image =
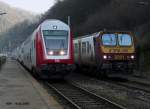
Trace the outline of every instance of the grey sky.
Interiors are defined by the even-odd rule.
[[[39,14],[43,13],[49,9],[54,3],[55,0],[0,0],[1,1],[6,3],[13,7],[15,7],[23,9],[28,11],[33,12],[37,14]]]

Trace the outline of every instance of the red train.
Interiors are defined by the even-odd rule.
[[[38,26],[38,28],[33,32],[31,36],[30,36],[23,42],[21,46],[16,49],[16,56],[19,61],[27,68],[33,72],[33,74],[40,76],[42,78],[61,78],[68,74],[70,71],[74,69],[73,61],[74,63],[73,56],[73,41],[71,31],[69,26],[63,22],[62,21],[53,19],[54,20],[46,20]]]

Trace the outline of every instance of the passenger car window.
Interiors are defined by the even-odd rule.
[[[78,44],[76,42],[74,46],[75,53],[78,53]]]
[[[86,52],[86,42],[82,42],[82,52],[85,56]]]
[[[90,45],[88,41],[87,43],[87,51],[88,55],[90,51]]]

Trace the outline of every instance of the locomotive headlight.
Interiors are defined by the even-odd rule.
[[[60,53],[60,55],[65,55],[65,51],[61,50]]]
[[[109,56],[107,57],[110,59],[113,57]]]
[[[134,59],[136,57],[133,55],[131,55],[131,59]]]
[[[107,59],[107,56],[105,55],[104,54],[103,59]]]
[[[48,53],[49,55],[53,55],[55,53],[53,51],[49,51]]]

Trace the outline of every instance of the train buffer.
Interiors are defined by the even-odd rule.
[[[47,92],[24,68],[16,61],[15,60],[7,59],[6,63],[2,66],[0,73],[0,109],[62,109],[61,105],[55,101],[55,99],[51,96]]]

